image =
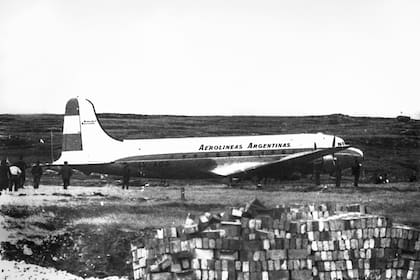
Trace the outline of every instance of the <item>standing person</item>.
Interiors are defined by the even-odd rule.
[[[21,156],[20,154],[19,159],[14,165],[18,167],[21,171],[21,174],[19,180],[19,188],[23,188],[26,178],[26,170],[27,166],[24,160],[22,154]]]
[[[70,184],[70,179],[73,173],[73,171],[71,167],[69,166],[67,161],[65,161],[63,166],[60,171],[59,174],[61,174],[61,175],[63,182],[63,188],[66,189]]]
[[[2,190],[7,190],[5,189],[9,188],[10,182],[10,171],[7,165],[7,164],[6,160],[2,160],[0,163],[0,195]]]
[[[123,170],[123,178],[122,189],[125,189],[125,187],[128,191],[130,176],[130,171],[129,167],[127,163],[124,163]]]
[[[43,173],[42,167],[38,164],[40,164],[39,159],[33,167],[32,166],[31,173],[33,177],[33,183],[34,189],[38,189],[39,187],[41,177]]]
[[[361,170],[362,164],[356,160],[355,163],[354,167],[352,168],[352,172],[354,176],[354,186],[357,187],[358,187],[359,181]]]
[[[9,190],[10,192],[13,191],[13,186],[15,192],[18,191],[19,187],[20,187],[22,171],[21,170],[18,166],[14,165],[13,165],[9,167],[10,175],[11,175],[10,179]]]

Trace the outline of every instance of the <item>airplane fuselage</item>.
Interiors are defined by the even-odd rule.
[[[317,148],[328,148],[333,140],[333,136],[319,133],[314,134],[267,135],[261,136],[202,137],[135,140],[125,140],[119,143],[119,147],[115,147],[120,157],[108,158],[109,163],[97,163],[93,161],[88,165],[78,165],[74,162],[73,167],[88,173],[92,172],[122,175],[124,162],[128,162],[131,175],[141,177],[171,179],[181,179],[186,178],[199,179],[220,177],[209,171],[216,167],[233,162],[242,162],[245,166],[257,162],[270,162],[295,153],[314,150],[314,138]],[[309,162],[305,164],[301,164],[278,170],[266,170],[264,177],[283,178],[288,177],[294,170],[304,174],[313,173],[313,164]],[[341,151],[334,156],[341,161],[343,169],[350,167],[354,164],[353,153]],[[323,172],[333,172],[332,167],[324,163]],[[337,138],[337,145],[345,145],[341,138]],[[122,151],[129,156],[121,157]],[[113,152],[107,151],[108,155]]]

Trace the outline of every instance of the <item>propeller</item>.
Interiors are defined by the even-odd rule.
[[[338,160],[335,156],[334,151],[332,154],[333,162],[334,167],[335,165],[336,172],[335,170],[336,176],[336,185],[338,188],[341,184],[341,172],[342,172],[339,161]],[[332,148],[335,148],[336,142],[336,138],[335,136],[333,137]]]
[[[336,137],[335,136],[333,137],[332,148],[335,148],[336,141]],[[332,154],[333,164],[336,165],[336,160],[334,152]]]
[[[323,158],[322,157],[318,159],[315,159],[313,162],[313,170],[315,178],[315,183],[317,186],[320,185],[320,174],[322,167],[323,162]],[[313,151],[317,150],[317,146],[316,142],[314,142]]]

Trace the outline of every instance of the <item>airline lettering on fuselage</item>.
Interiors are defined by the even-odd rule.
[[[207,145],[201,144],[198,150],[201,151],[212,151],[229,150],[238,150],[243,149],[243,146],[241,144],[237,145]]]
[[[248,149],[264,149],[277,148],[281,148],[290,147],[290,143],[274,143],[266,144],[268,143],[262,144],[252,143],[252,142],[248,144]]]
[[[232,150],[240,150],[244,149],[242,144],[230,145],[207,145],[201,144],[198,150],[201,151],[211,151]],[[289,142],[283,143],[254,143],[250,142],[247,147],[247,149],[264,149],[283,148],[287,148],[292,146]]]

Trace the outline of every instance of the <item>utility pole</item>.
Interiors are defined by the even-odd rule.
[[[50,150],[51,162],[52,164],[54,159],[53,154],[53,132],[51,129],[50,132],[51,143],[50,147],[51,145]]]

